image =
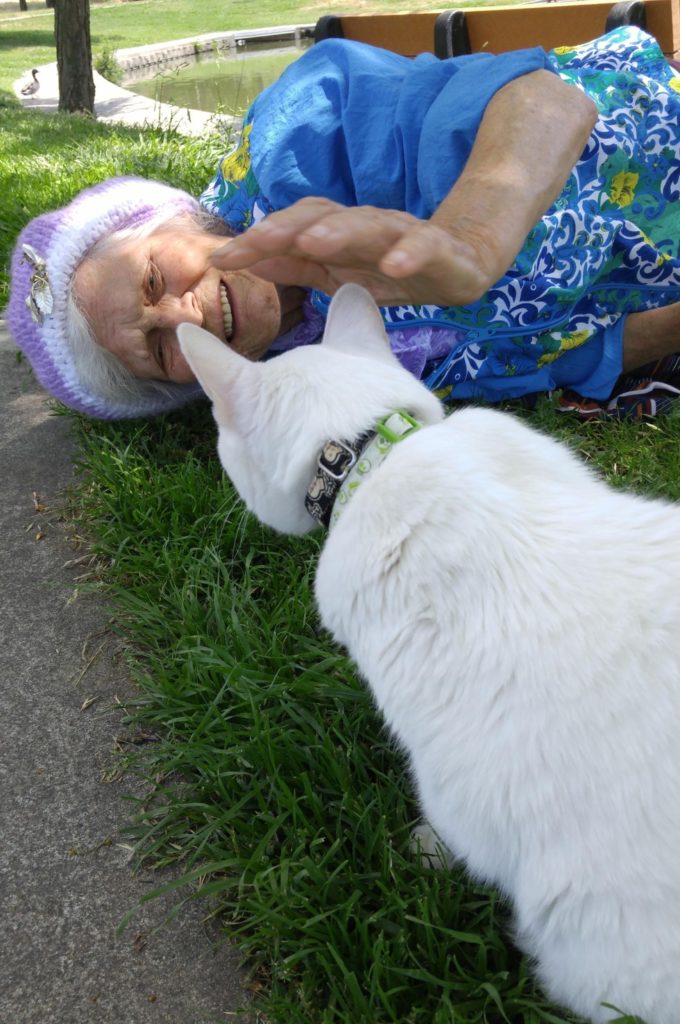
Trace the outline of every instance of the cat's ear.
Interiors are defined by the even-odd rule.
[[[397,361],[390,348],[383,321],[375,301],[365,289],[355,284],[349,283],[343,285],[335,294],[331,300],[322,344],[353,355],[361,355],[395,363]]]
[[[214,404],[216,420],[226,426],[232,419],[238,390],[242,390],[243,377],[255,371],[255,365],[223,343],[212,334],[193,324],[184,323],[177,326],[177,334],[181,351],[204,391]]]

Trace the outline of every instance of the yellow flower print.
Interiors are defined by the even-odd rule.
[[[561,46],[553,48],[553,52],[559,55],[561,55],[573,52],[578,48],[575,46]]]
[[[578,347],[584,344],[593,334],[593,329],[584,329],[578,331],[568,332],[563,335],[559,336],[560,346],[558,350],[545,354],[538,359],[537,364],[539,367],[553,362],[561,356],[564,352]]]
[[[680,92],[680,77],[674,77],[670,79],[668,84],[671,89],[677,92]]]
[[[656,255],[656,267],[660,266],[672,259],[672,256],[660,250],[657,250]],[[655,242],[641,229],[639,229],[641,237],[646,244],[655,249]]]
[[[635,193],[635,188],[639,180],[639,174],[632,172],[619,171],[612,179],[609,197],[612,202],[621,207],[628,206],[633,201]]]
[[[221,171],[224,178],[228,181],[236,182],[244,179],[249,171],[251,165],[249,147],[249,138],[252,128],[252,122],[244,127],[238,147],[230,153],[225,156],[221,164]]]

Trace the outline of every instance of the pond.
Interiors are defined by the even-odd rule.
[[[194,109],[240,115],[263,89],[276,80],[285,68],[311,44],[311,40],[302,39],[296,43],[275,46],[270,42],[250,42],[240,50],[183,58],[174,68],[164,63],[162,70],[146,69],[125,77],[124,88],[157,101]]]

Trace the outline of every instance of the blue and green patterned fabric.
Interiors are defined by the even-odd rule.
[[[444,397],[500,400],[565,386],[593,398],[607,398],[621,370],[622,337],[626,314],[680,301],[680,81],[651,36],[627,26],[585,45],[543,53],[539,48],[500,55],[480,54],[440,61],[427,54],[412,60],[357,43],[333,39],[314,46],[257,99],[247,113],[238,147],[224,158],[200,201],[240,232],[259,219],[307,195],[321,195],[349,205],[366,203],[428,217],[453,185],[465,163],[487,103],[502,86],[522,74],[545,67],[586,92],[598,106],[599,117],[589,142],[558,199],[535,226],[510,270],[479,301],[460,307],[402,306],[381,309],[392,347],[404,364]],[[305,329],[286,344],[306,343],[320,332],[329,299],[313,291]]]

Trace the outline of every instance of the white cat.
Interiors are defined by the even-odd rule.
[[[353,441],[393,410],[405,410],[424,425],[393,445],[380,465],[341,491],[342,512],[329,531],[316,576],[316,595],[323,622],[359,665],[391,730],[408,751],[424,813],[436,832],[473,875],[500,888],[514,904],[517,944],[535,959],[540,980],[550,997],[597,1023],[618,1016],[603,1001],[655,1024],[680,1022],[680,508],[613,490],[598,479],[564,446],[496,410],[469,408],[444,419],[440,403],[391,355],[376,307],[364,291],[348,284],[333,299],[323,344],[294,350],[265,363],[250,363],[196,327],[180,327],[181,349],[215,406],[221,462],[249,508],[264,522],[281,531],[304,533],[316,525],[304,502],[326,441]],[[325,449],[332,471],[342,446]]]

